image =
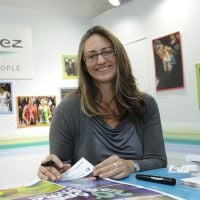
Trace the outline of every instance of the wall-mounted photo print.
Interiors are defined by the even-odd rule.
[[[66,97],[69,93],[77,89],[75,88],[61,88],[60,92],[61,94],[61,100]]]
[[[8,82],[6,82],[0,81],[0,114],[11,114],[13,112],[12,99],[12,83]]]
[[[46,126],[50,124],[56,105],[56,97],[54,96],[18,96],[17,98],[16,105],[18,116],[18,120],[17,122],[18,128],[30,127],[37,126]]]
[[[176,32],[153,40],[153,48],[155,65],[156,81],[156,90],[164,90],[182,88],[184,87],[183,71],[182,52],[181,48],[180,33]]]
[[[199,63],[197,64],[196,65],[196,72],[197,86],[197,90],[198,102],[199,110],[200,108],[200,63]]]
[[[77,56],[75,55],[62,55],[62,67],[63,75],[63,79],[73,79],[77,78]]]

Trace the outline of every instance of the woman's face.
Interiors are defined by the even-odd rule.
[[[161,60],[163,57],[165,52],[164,47],[163,43],[162,45],[161,43],[158,48],[157,46],[156,52],[159,57],[160,55]]]
[[[43,107],[46,103],[45,99],[41,99],[40,102]]]
[[[32,105],[33,105],[34,100],[31,98],[29,100],[29,104]]]
[[[111,83],[116,75],[117,72],[116,67],[116,59],[115,52],[110,41],[106,38],[100,35],[96,34],[95,34],[88,38],[85,43],[84,54],[85,61],[87,68],[87,70],[91,77],[95,80],[97,84],[100,83]]]

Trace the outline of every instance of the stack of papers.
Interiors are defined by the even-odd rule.
[[[196,162],[194,163],[200,164],[200,155],[194,154],[187,154],[185,158],[187,160],[185,161]]]
[[[191,187],[196,188],[200,188],[200,176],[196,176],[198,177],[193,177],[181,179],[181,183],[182,185]]]
[[[178,166],[174,165],[170,165],[169,168],[169,172],[172,173],[186,173],[195,172],[199,172],[200,167],[198,165],[192,164],[186,164],[184,165]]]

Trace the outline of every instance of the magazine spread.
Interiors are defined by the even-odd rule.
[[[128,200],[140,198],[145,199],[169,200],[180,199],[175,197],[162,193],[158,191],[151,190],[146,188],[127,184],[115,181],[112,181],[108,179],[97,179],[94,177],[85,177],[85,178],[66,180],[56,183],[41,180],[37,183],[31,186],[27,186],[16,188],[0,190],[0,200],[12,200],[16,199],[21,200],[64,200],[68,199],[77,200],[94,200],[98,199],[119,200]]]
[[[21,200],[64,200],[68,199],[75,200],[107,200],[121,200],[144,199],[170,200],[177,199],[181,199],[174,196],[157,191],[139,186],[123,183],[118,181],[114,181],[110,179],[102,179],[90,176],[81,177],[86,174],[90,174],[92,166],[89,162],[84,159],[80,159],[73,167],[77,174],[75,177],[73,170],[70,174],[68,173],[62,176],[62,180],[58,182],[54,182],[46,181],[38,179],[38,181],[31,184],[24,185],[24,183],[21,187],[9,188],[0,190],[0,200],[12,200],[16,199]],[[75,179],[80,171],[80,178]]]
[[[37,182],[31,185],[24,186],[12,188],[5,189],[1,189],[0,192],[0,199],[3,200],[7,200],[22,199],[25,197],[30,197],[35,195],[46,194],[50,193],[55,192],[63,188],[63,186],[59,184],[54,183],[47,181],[42,180],[38,180]],[[35,198],[31,198],[29,199],[33,199]],[[25,198],[28,199],[30,198]]]

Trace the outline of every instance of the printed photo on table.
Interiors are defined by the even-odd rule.
[[[18,116],[17,122],[18,128],[32,127],[37,126],[46,126],[50,124],[56,105],[56,97],[54,96],[18,96],[16,101],[16,105]]]
[[[77,56],[75,55],[62,55],[62,65],[63,79],[76,79],[77,77]]]
[[[0,114],[9,114],[13,113],[12,98],[12,83],[10,82],[6,82],[0,81]]]
[[[183,70],[182,53],[180,37],[180,33],[179,32],[175,32],[175,33],[170,34],[163,37],[157,38],[152,41],[153,45],[154,58],[155,64],[156,86],[157,91],[161,90],[165,90],[183,88],[184,86]]]
[[[50,182],[42,180],[38,180],[38,182],[32,185],[19,187],[16,188],[0,190],[0,199],[5,200],[11,199],[26,200],[64,200],[68,199],[73,200],[118,200],[132,200],[136,199],[149,200],[176,200],[181,198],[159,191],[135,185],[127,184],[109,179],[99,179],[95,177],[84,177],[86,178],[74,179],[65,181],[55,182]]]

